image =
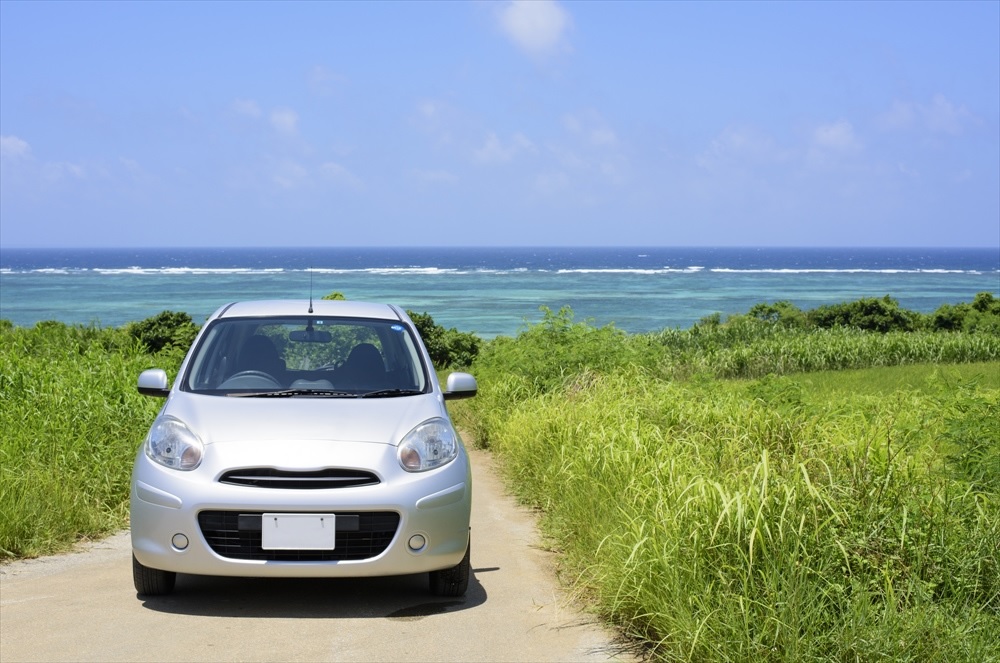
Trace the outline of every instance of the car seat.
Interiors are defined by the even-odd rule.
[[[369,343],[362,343],[352,349],[347,359],[338,371],[343,386],[347,388],[355,387],[370,388],[382,388],[386,380],[385,364],[381,354],[375,346]]]
[[[236,361],[234,373],[252,370],[264,372],[270,375],[280,382],[285,379],[286,364],[279,354],[273,342],[267,337],[260,335],[253,335],[244,342]]]

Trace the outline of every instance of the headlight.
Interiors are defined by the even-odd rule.
[[[162,416],[155,420],[144,442],[144,449],[147,456],[155,462],[169,468],[188,471],[197,468],[202,461],[204,446],[201,440],[182,422],[169,416]]]
[[[443,419],[438,418],[429,420],[417,426],[404,437],[398,448],[398,459],[404,470],[411,472],[427,471],[444,465],[456,458],[458,454],[458,438],[450,423]]]

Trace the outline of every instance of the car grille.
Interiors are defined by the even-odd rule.
[[[394,537],[401,517],[396,512],[336,512],[336,532],[335,549],[328,551],[306,550],[262,550],[261,512],[229,511],[203,511],[198,514],[199,526],[211,549],[221,556],[232,559],[267,561],[340,561],[369,559],[384,552]]]
[[[247,468],[225,472],[219,480],[221,483],[266,488],[289,489],[325,489],[363,486],[379,484],[379,478],[369,471],[335,468],[331,468],[315,471],[287,471],[270,468]]]

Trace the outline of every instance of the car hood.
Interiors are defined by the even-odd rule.
[[[414,396],[360,399],[356,398],[312,398],[302,397],[280,398],[228,397],[175,392],[168,399],[161,413],[183,421],[206,445],[218,442],[245,441],[335,440],[349,442],[366,442],[396,445],[414,427],[431,418],[447,416],[442,397],[434,393]]]

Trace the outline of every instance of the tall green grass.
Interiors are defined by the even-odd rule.
[[[987,660],[1000,654],[1000,506],[996,490],[978,482],[953,460],[961,448],[948,437],[967,422],[956,414],[968,402],[982,402],[984,421],[995,425],[1000,413],[997,394],[974,390],[929,395],[903,391],[891,397],[852,395],[818,404],[803,402],[795,387],[769,381],[749,385],[718,382],[682,384],[653,381],[637,372],[598,376],[520,403],[491,427],[489,439],[519,497],[543,510],[543,525],[580,589],[594,596],[605,615],[645,643],[661,660]]]
[[[1000,405],[998,339],[990,334],[867,333],[841,329],[804,331],[747,321],[637,337],[578,323],[562,311],[516,337],[486,346],[472,368],[480,382],[479,397],[461,405],[460,420],[479,442],[497,453],[511,489],[542,512],[542,525],[574,586],[659,661],[929,661],[1000,660]],[[848,381],[830,369],[872,367]],[[951,362],[978,362],[954,373],[941,367]]]
[[[0,532],[0,557],[31,556],[63,549],[80,539],[104,535],[127,525],[129,480],[134,455],[160,404],[137,394],[135,383],[138,373],[156,362],[139,344],[119,330],[42,323],[31,329],[0,325]]]
[[[829,370],[840,370],[925,363],[962,363],[1000,360],[1000,335],[955,333],[922,331],[881,333],[845,327],[826,329],[793,329],[746,318],[724,326],[696,327],[690,330],[666,330],[649,338],[662,347],[662,370],[672,376],[683,377],[692,373],[709,373],[718,377],[753,378],[773,373],[780,374]]]

